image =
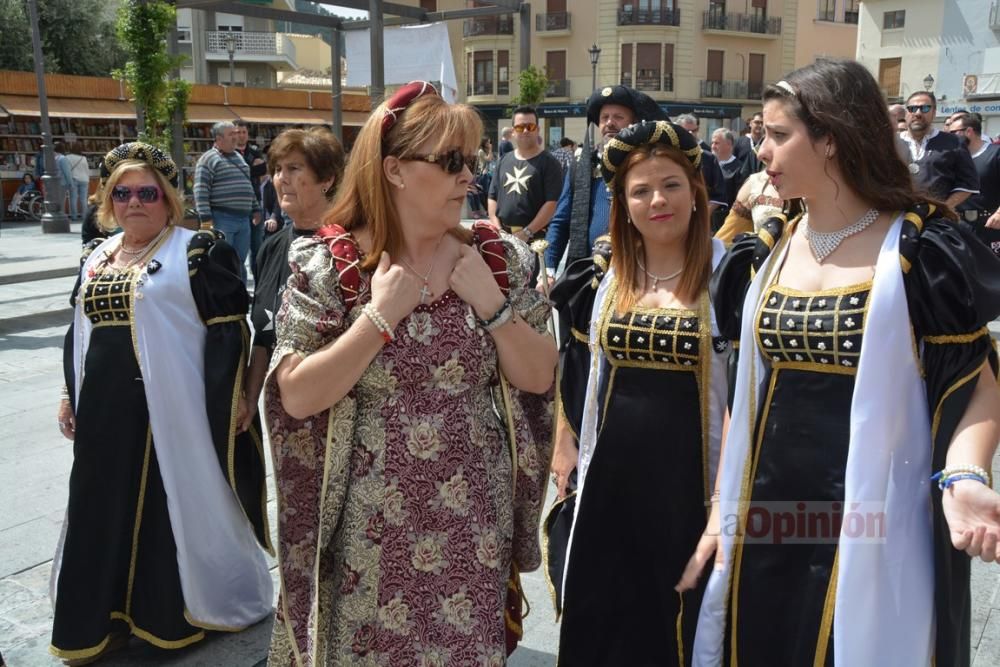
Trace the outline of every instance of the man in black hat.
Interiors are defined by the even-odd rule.
[[[610,195],[597,169],[603,146],[621,130],[638,121],[667,120],[666,115],[656,102],[646,94],[625,86],[617,85],[597,89],[589,98],[586,109],[588,122],[598,126],[600,137],[596,151],[590,146],[589,133],[585,133],[583,148],[580,156],[566,173],[556,212],[548,227],[545,261],[549,276],[553,277],[565,251],[568,263],[590,255],[596,238],[607,233],[610,215]]]

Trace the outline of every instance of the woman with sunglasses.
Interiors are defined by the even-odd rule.
[[[272,609],[272,585],[261,546],[269,550],[263,456],[258,425],[238,433],[238,413],[247,410],[240,393],[247,352],[247,299],[234,250],[210,232],[195,233],[175,225],[182,217],[175,164],[163,151],[142,142],[120,145],[105,157],[99,221],[106,229],[121,228],[121,233],[87,244],[74,296],[75,314],[64,348],[66,385],[58,416],[60,432],[73,442],[74,456],[66,518],[53,569],[54,615],[51,651],[71,665],[84,664],[125,645],[132,634],[164,650],[181,648],[205,638],[205,629],[237,631],[263,619]]]
[[[354,145],[339,194],[317,235],[293,241],[290,254],[291,274],[277,321],[277,343],[265,389],[265,410],[272,442],[278,503],[281,591],[269,664],[503,665],[509,647],[504,612],[518,614],[521,600],[507,588],[517,582],[511,567],[530,570],[540,565],[538,527],[551,445],[551,392],[557,353],[547,332],[548,304],[530,285],[528,248],[482,222],[471,231],[460,227],[460,216],[482,128],[477,112],[467,105],[448,105],[427,82],[407,84],[373,112]]]
[[[725,252],[721,241],[711,239],[708,200],[700,165],[702,152],[694,136],[678,125],[661,121],[631,125],[621,131],[604,152],[600,171],[612,196],[610,220],[610,270],[605,253],[598,247],[593,258],[575,261],[552,290],[564,330],[571,332],[564,344],[561,382],[562,412],[579,442],[577,505],[565,569],[558,664],[572,667],[622,665],[689,666],[702,589],[678,592],[690,555],[705,528],[715,478],[727,391],[726,374],[729,351],[711,316],[708,289],[710,274]],[[557,457],[575,449],[573,434],[560,428]]]
[[[991,489],[990,464],[1000,436],[996,353],[986,323],[1000,315],[1000,262],[950,210],[914,188],[910,172],[895,153],[894,132],[879,85],[865,67],[854,61],[818,60],[763,90],[765,138],[757,154],[782,200],[803,200],[806,212],[790,221],[775,215],[757,234],[734,243],[713,284],[719,326],[741,345],[734,400],[725,446],[718,503],[693,561],[695,571],[715,554],[716,563],[703,602],[695,652],[697,665],[968,666],[970,659],[970,555],[991,563],[1000,557],[1000,495]]]

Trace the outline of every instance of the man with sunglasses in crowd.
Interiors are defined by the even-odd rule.
[[[928,91],[919,91],[910,95],[906,103],[906,115],[907,131],[900,132],[900,136],[908,146],[910,155],[909,169],[917,186],[923,188],[955,210],[972,195],[979,193],[979,178],[970,155],[955,135],[937,130],[933,125],[936,112],[936,99],[933,93]]]
[[[565,251],[567,265],[577,259],[590,256],[595,240],[608,232],[611,197],[600,175],[599,158],[604,145],[626,127],[640,121],[666,120],[667,116],[655,101],[646,94],[625,86],[617,85],[596,89],[588,100],[586,110],[588,125],[592,123],[599,128],[599,144],[592,150],[588,131],[585,135],[583,151],[565,175],[557,209],[547,235],[548,246],[545,253],[546,269],[551,283]]]
[[[500,160],[490,186],[488,205],[488,212],[491,221],[526,242],[543,233],[555,212],[562,186],[562,167],[554,156],[543,148],[539,139],[537,112],[533,107],[523,106],[515,109],[513,133],[514,150],[504,155]]]
[[[964,112],[951,117],[949,132],[956,137],[968,150],[975,166],[979,179],[979,193],[971,196],[960,206],[959,215],[971,224],[978,234],[996,253],[1000,255],[1000,145],[986,141],[982,132],[982,121],[978,114]]]

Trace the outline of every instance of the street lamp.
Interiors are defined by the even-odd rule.
[[[38,22],[38,16],[36,0],[27,0],[32,35],[33,55],[39,98],[42,136],[41,156],[44,161],[44,174],[42,178],[43,185],[45,210],[41,219],[43,233],[67,233],[71,231],[68,219],[64,212],[65,194],[61,178],[56,172],[56,163],[53,153],[51,141],[51,127],[48,114],[47,95],[44,74],[44,66]]]
[[[934,77],[929,73],[923,80],[924,90],[931,91],[935,81]]]
[[[592,68],[592,91],[596,90],[596,74],[597,64],[601,53],[601,49],[595,42],[588,51]],[[588,136],[590,140],[590,145],[593,146],[593,126],[588,126]]]
[[[235,37],[231,32],[225,36],[224,41],[229,58],[229,84],[230,86],[234,85],[234,56],[236,48],[236,42]]]

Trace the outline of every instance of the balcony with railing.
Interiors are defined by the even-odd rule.
[[[509,81],[477,80],[467,82],[467,96],[493,97],[509,95]]]
[[[569,12],[552,12],[550,13],[541,13],[536,15],[536,30],[539,34],[570,31],[571,25],[571,16]]]
[[[634,9],[627,5],[617,11],[617,26],[624,26],[642,25],[659,26],[672,26],[676,27],[680,25],[680,8],[659,10],[638,10]]]
[[[780,17],[769,17],[736,13],[724,13],[711,10],[703,12],[703,30],[714,30],[732,32],[739,32],[753,34],[771,38],[775,38],[780,35],[782,22]]]
[[[553,98],[553,97],[564,98],[569,97],[570,93],[570,81],[563,79],[550,79],[547,84],[546,97]]]
[[[295,44],[283,33],[240,31],[205,31],[205,59],[212,62],[228,61],[230,41],[232,41],[234,62],[265,62],[279,70],[297,70]]]
[[[640,91],[657,92],[661,91],[670,92],[674,90],[674,82],[672,73],[668,73],[661,76],[657,73],[647,74],[637,75],[635,79],[635,88]],[[631,81],[631,76],[622,76],[623,81],[622,85],[632,85],[624,82],[627,77]]]
[[[758,100],[762,97],[764,82],[753,82],[734,80],[700,80],[700,98],[717,99]]]
[[[506,35],[513,35],[513,22],[510,15],[502,15],[500,16],[491,16],[466,19],[463,23],[463,37],[467,38],[472,37]]]

